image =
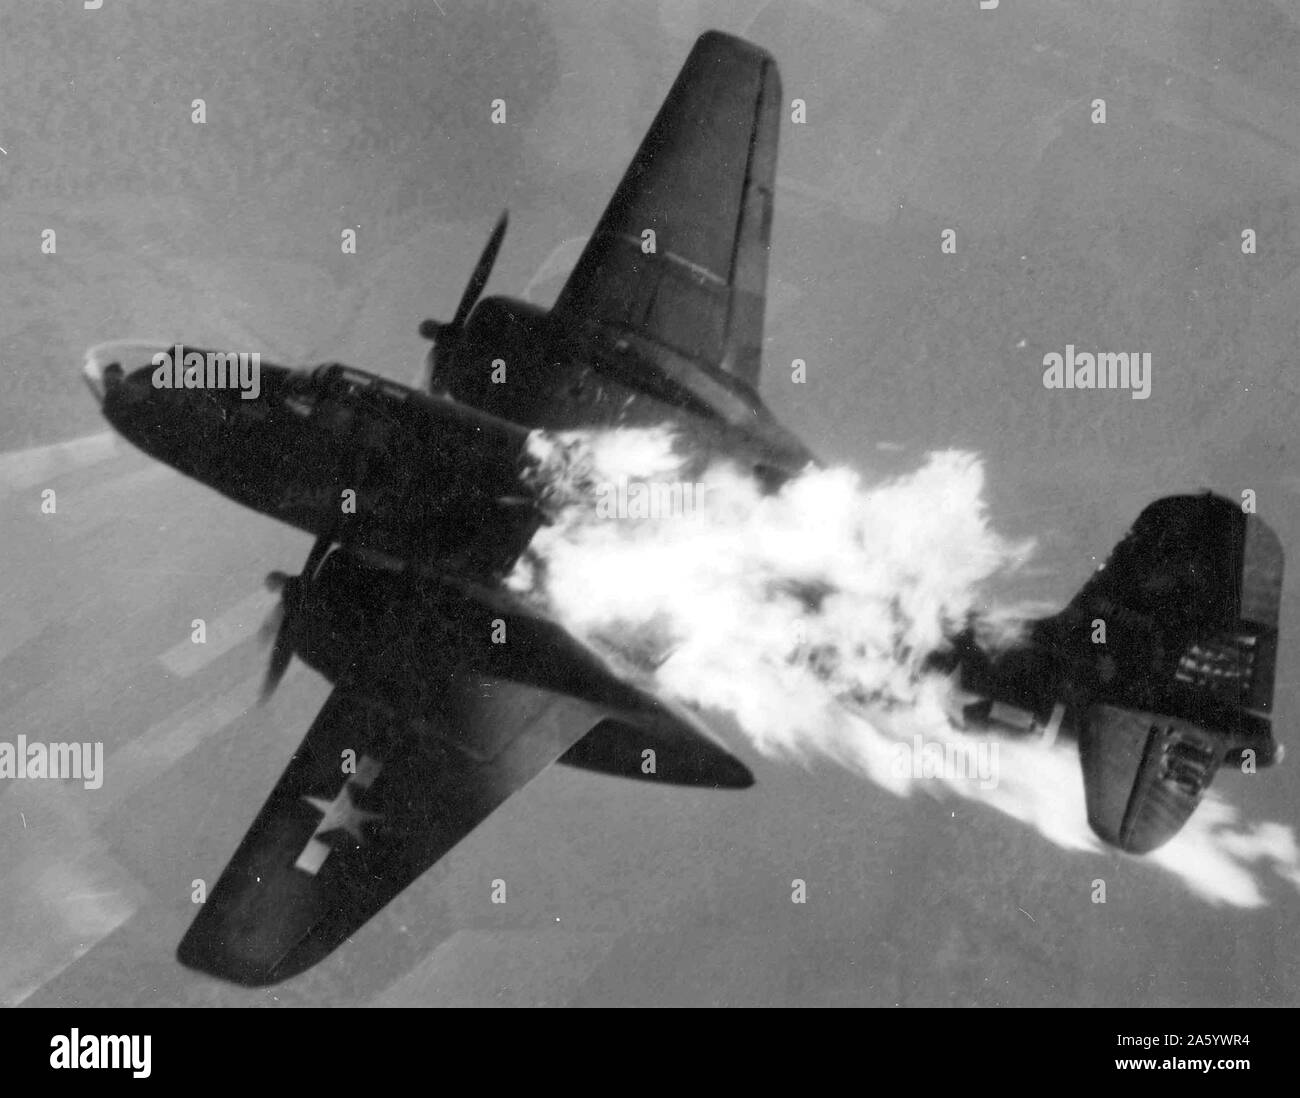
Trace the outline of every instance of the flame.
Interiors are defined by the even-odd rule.
[[[808,469],[771,494],[737,466],[683,454],[670,428],[532,433],[528,478],[549,517],[506,582],[642,685],[699,709],[729,714],[759,752],[799,760],[828,756],[898,797],[920,790],[937,797],[959,796],[990,805],[1069,851],[1104,849],[1088,826],[1077,752],[1071,744],[971,735],[954,722],[954,685],[928,667],[925,659],[972,619],[978,621],[981,641],[994,647],[1013,641],[1029,617],[1029,606],[994,604],[983,595],[994,577],[1013,573],[1030,557],[1033,543],[1010,543],[990,529],[983,499],[984,471],[976,455],[955,451],[934,452],[916,472],[871,484],[847,468]],[[1290,829],[1278,824],[1250,825],[1211,792],[1180,834],[1149,857],[1209,901],[1248,907],[1265,903],[1259,884],[1267,868],[1300,889],[1300,850]]]

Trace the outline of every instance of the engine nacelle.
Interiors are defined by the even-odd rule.
[[[500,297],[483,299],[474,309],[462,340],[451,349],[436,343],[429,360],[431,391],[444,391],[459,401],[514,422],[527,423],[527,408],[519,402],[526,401],[532,389],[522,372],[538,359],[538,347],[549,339],[546,312],[539,308]],[[500,375],[503,370],[509,384],[500,384]]]

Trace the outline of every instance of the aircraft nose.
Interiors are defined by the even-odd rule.
[[[108,362],[88,354],[83,363],[82,372],[87,384],[98,401],[102,404],[106,396],[108,387],[120,380],[123,373],[122,365],[115,360]]]
[[[82,374],[88,386],[98,401],[102,404],[110,391],[127,376],[151,362],[154,353],[165,345],[162,341],[120,340],[94,345],[86,351],[82,366]]]

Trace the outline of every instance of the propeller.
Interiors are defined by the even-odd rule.
[[[261,627],[260,635],[263,641],[274,639],[272,649],[260,696],[260,703],[268,700],[278,686],[293,656],[301,622],[300,618],[309,584],[324,557],[333,543],[333,535],[326,534],[317,538],[299,575],[294,576],[278,571],[271,571],[266,578],[267,589],[281,593],[279,603]]]
[[[425,319],[421,324],[419,330],[421,336],[432,341],[434,345],[434,351],[449,355],[453,353],[463,338],[466,323],[473,308],[486,285],[504,237],[508,222],[508,211],[503,211],[488,240],[471,275],[453,318],[450,322],[442,322],[432,319]]]

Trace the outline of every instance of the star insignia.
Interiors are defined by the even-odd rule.
[[[362,756],[357,773],[346,780],[333,800],[304,795],[303,800],[322,814],[313,833],[294,864],[296,868],[313,875],[317,874],[333,847],[321,837],[332,832],[344,831],[359,844],[364,842],[363,828],[366,823],[383,818],[382,814],[364,810],[358,807],[353,798],[352,787],[356,786],[362,791],[370,787],[382,768],[382,764],[368,756]]]
[[[350,792],[350,782],[345,784],[333,801],[327,801],[322,798],[306,797],[302,798],[322,813],[322,818],[317,825],[315,835],[321,835],[336,830],[343,830],[356,839],[359,844],[364,840],[362,829],[364,823],[381,818],[381,814],[363,810],[357,807]]]

